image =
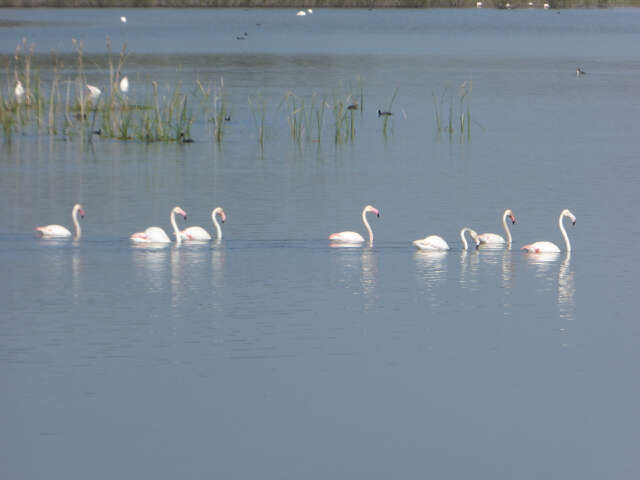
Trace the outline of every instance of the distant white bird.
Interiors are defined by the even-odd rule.
[[[483,7],[483,3],[480,1],[479,0],[476,4],[476,8],[481,8]]]
[[[17,80],[16,81],[16,86],[14,90],[14,94],[18,103],[22,103],[24,99],[25,91],[21,81]]]
[[[507,2],[505,5],[506,10],[507,9],[511,9],[512,8],[511,4]]]
[[[531,7],[535,6],[534,5],[534,3],[532,2],[528,2],[528,6]]]
[[[123,93],[127,93],[129,89],[129,82],[127,76],[123,76],[119,84],[120,91]]]
[[[302,10],[301,10],[296,13],[296,16],[306,16],[306,12]]]
[[[313,14],[313,10],[310,8],[308,8],[307,11],[309,14]]]
[[[92,85],[86,84],[87,88],[89,91],[89,98],[92,102],[97,100],[100,96],[101,95],[101,91],[99,88]]]
[[[120,20],[122,23],[126,23],[127,21],[127,20],[126,16],[122,16],[121,15]]]
[[[543,8],[546,9],[550,9],[550,4],[546,2],[543,4]]]

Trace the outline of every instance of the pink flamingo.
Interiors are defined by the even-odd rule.
[[[208,232],[203,228],[199,226],[192,226],[180,231],[180,236],[182,240],[187,241],[191,240],[200,241],[208,241],[212,238]],[[222,233],[221,228],[217,220],[216,215],[220,215],[221,222],[224,223],[226,220],[226,216],[222,207],[216,207],[211,214],[211,219],[216,229],[218,241],[222,239]]]
[[[532,253],[557,253],[561,251],[560,248],[551,242],[545,241],[541,241],[523,246],[522,250]],[[563,217],[569,217],[575,226],[576,218],[569,209],[564,209],[561,213],[558,219],[558,224],[565,243],[565,248],[567,252],[571,252],[571,245],[567,234],[563,224]]]
[[[170,243],[171,241],[163,229],[159,227],[149,227],[143,232],[138,232],[131,235],[130,238],[134,243]],[[170,221],[176,237],[176,242],[179,246],[182,240],[175,219],[175,214],[182,215],[186,220],[187,216],[185,211],[177,206],[171,210],[170,217]]]
[[[478,236],[478,238],[481,244],[496,245],[502,245],[506,243],[511,246],[512,241],[512,237],[506,221],[507,217],[509,217],[513,225],[516,223],[516,219],[514,215],[510,209],[508,209],[503,212],[502,221],[503,227],[507,235],[507,243],[502,236],[494,233],[484,233]]]
[[[69,237],[73,234],[65,227],[57,224],[51,224],[53,225],[41,226],[35,229],[41,237],[55,238],[62,238]],[[82,219],[85,214],[81,204],[75,204],[72,210],[72,218],[75,229],[75,241],[81,238],[81,230],[79,222],[77,218],[78,214]]]
[[[343,231],[345,232],[334,233],[329,236],[330,240],[337,243],[348,244],[356,244],[363,243],[365,240],[359,233],[351,231]],[[378,218],[380,215],[379,210],[370,205],[364,207],[362,214],[362,220],[369,234],[369,245],[373,245],[373,232],[367,220],[366,215],[367,212],[375,213]]]
[[[441,237],[437,235],[431,235],[421,239],[419,239],[412,242],[414,246],[420,250],[431,251],[446,251],[450,249],[446,241]]]

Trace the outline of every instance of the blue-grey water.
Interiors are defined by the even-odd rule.
[[[126,41],[132,97],[144,102],[152,79],[167,89],[179,80],[187,91],[222,80],[230,115],[223,142],[217,145],[205,120],[192,125],[193,144],[126,142],[19,131],[0,146],[0,264],[0,477],[15,479],[210,478],[243,479],[636,479],[640,473],[640,339],[638,280],[640,95],[640,10],[319,10],[301,19],[291,10],[5,10],[0,11],[0,54],[6,66],[22,37],[36,44],[34,61],[45,84],[53,75],[49,53],[54,50],[71,70],[74,60],[72,38],[83,40],[88,81],[107,88],[106,35],[117,53]],[[282,101],[289,90],[308,101],[314,93],[328,101],[346,91],[364,92],[355,139],[335,146],[329,125],[320,141],[292,142]],[[200,225],[213,231],[209,214],[219,204],[228,213],[221,243],[134,249],[127,236],[155,224],[170,232],[169,210],[177,204],[189,213],[179,226]],[[433,96],[456,99],[462,82],[469,84],[470,135],[437,134]],[[513,250],[462,250],[457,231],[467,225],[481,232],[502,233],[499,217],[506,207],[516,213]],[[359,214],[366,203],[381,209],[381,218],[370,218],[375,236],[373,247],[332,248],[326,236],[340,230],[364,231]],[[576,226],[565,223],[574,251],[553,256],[526,255],[518,249],[531,241],[548,240],[563,246],[556,218],[565,207],[578,216]],[[79,201],[86,210],[81,241],[36,239],[33,227],[56,222],[71,227],[70,210]],[[441,234],[452,248],[445,254],[417,253],[410,241],[431,234]],[[267,136],[261,147],[249,99],[267,104]],[[388,107],[397,88],[386,135],[375,110]],[[12,90],[13,71],[6,67],[2,82],[3,97]]]

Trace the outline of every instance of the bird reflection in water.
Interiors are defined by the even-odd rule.
[[[361,262],[361,286],[362,292],[365,297],[365,310],[369,310],[374,306],[376,297],[376,286],[378,271],[377,256],[372,248],[367,248],[362,251],[360,258]]]
[[[135,268],[135,275],[141,277],[135,279],[140,283],[146,285],[148,293],[154,293],[164,291],[163,287],[167,274],[167,267],[168,251],[166,244],[134,244],[131,245],[132,251],[132,263]]]
[[[447,271],[447,264],[445,260],[447,256],[447,252],[439,251],[414,251],[414,257],[417,271],[418,279],[424,286],[429,296],[431,302],[434,306],[439,305],[440,300],[436,294],[432,290],[435,286],[443,281]]]
[[[462,288],[468,288],[475,284],[477,286],[477,274],[479,262],[479,255],[477,250],[470,251],[462,249],[460,257],[460,279],[459,283]]]
[[[221,240],[219,239],[213,242],[213,246],[211,250],[212,283],[212,289],[216,292],[221,291],[224,281],[225,250]]]
[[[574,273],[570,267],[571,252],[567,252],[565,257],[560,266],[558,276],[558,302],[560,317],[567,320],[575,320],[575,303],[574,299],[575,291],[575,282]]]

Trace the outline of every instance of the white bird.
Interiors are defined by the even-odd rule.
[[[127,21],[127,20],[126,16],[122,16],[121,15],[120,20],[122,23],[126,23]]]
[[[313,10],[310,8],[308,8],[307,11],[309,14],[313,14]]]
[[[475,242],[475,246],[478,247],[480,243],[477,232],[476,232],[472,229],[468,227],[465,227],[460,230],[460,234],[461,240],[463,244],[463,250],[467,250],[468,249],[468,245],[464,233],[468,231],[471,237],[474,241]]]
[[[483,7],[483,3],[480,1],[479,0],[476,4],[476,8],[481,8]]]
[[[171,241],[163,229],[159,227],[148,227],[144,232],[137,232],[131,235],[130,238],[134,243],[170,243]],[[177,206],[171,210],[170,217],[170,222],[176,237],[176,244],[180,245],[182,241],[179,230],[176,223],[175,214],[178,214],[182,216],[186,219],[187,215],[185,211]]]
[[[20,80],[16,80],[16,86],[14,90],[14,94],[18,103],[22,103],[24,99],[25,90]]]
[[[100,96],[102,92],[99,88],[92,85],[86,84],[87,88],[89,91],[89,98],[92,102],[97,100]]]
[[[209,241],[212,237],[205,229],[199,226],[192,226],[180,231],[181,240],[187,241],[191,240],[198,241]],[[218,213],[223,224],[226,220],[226,216],[222,207],[216,207],[211,214],[211,218],[216,230],[218,240],[222,240],[222,231],[216,217]]]
[[[302,10],[301,10],[296,13],[296,16],[306,16],[306,12]]]
[[[442,237],[435,235],[431,235],[421,239],[419,239],[412,242],[414,246],[420,250],[431,251],[446,251],[450,249],[446,241]]]
[[[546,9],[550,9],[550,4],[546,2],[543,4],[543,8]]]
[[[66,227],[55,224],[42,226],[35,229],[40,236],[48,238],[63,238],[70,237],[72,234]],[[75,239],[78,240],[81,236],[81,228],[77,216],[84,217],[85,213],[81,205],[79,204],[75,204],[72,210],[72,218],[75,229]]]
[[[129,82],[127,76],[123,76],[119,84],[120,91],[123,93],[127,93],[129,89]]]
[[[356,244],[363,243],[365,240],[359,233],[351,231],[342,231],[344,232],[334,233],[329,236],[330,240],[338,244]],[[373,212],[378,218],[380,215],[379,210],[370,205],[364,207],[362,214],[362,220],[369,235],[369,245],[373,245],[373,232],[367,220],[366,215],[367,212]]]
[[[500,246],[506,243],[510,246],[512,242],[512,237],[506,221],[507,217],[511,220],[512,224],[516,224],[516,219],[514,215],[510,209],[506,209],[503,214],[502,219],[502,224],[507,236],[507,241],[500,235],[493,233],[484,233],[479,236],[480,243],[489,245]]]
[[[507,9],[511,9],[512,7],[510,3],[508,1],[505,5],[506,10]]]
[[[540,241],[523,246],[522,250],[532,253],[558,253],[561,249],[551,242],[545,241]],[[567,252],[571,252],[571,245],[567,234],[563,224],[563,217],[569,217],[574,226],[576,222],[576,218],[569,209],[564,209],[561,213],[558,219],[558,225],[565,243],[565,248]]]

